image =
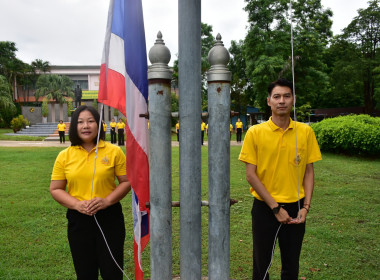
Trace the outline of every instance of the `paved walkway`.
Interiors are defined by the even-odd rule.
[[[64,144],[60,144],[59,141],[16,141],[4,140],[0,140],[0,147],[66,147],[70,146],[70,142],[68,141]],[[241,143],[237,143],[236,141],[232,141],[230,142],[231,146],[241,146]],[[172,146],[179,146],[179,143],[176,141],[172,141]],[[204,146],[208,146],[208,142],[204,142]]]

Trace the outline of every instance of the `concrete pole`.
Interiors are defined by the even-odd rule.
[[[230,123],[230,89],[231,73],[226,66],[229,61],[229,53],[222,43],[220,33],[216,38],[217,40],[214,46],[210,51],[208,57],[211,67],[207,74],[208,82],[208,100],[209,124],[208,133],[209,173],[209,250],[208,254],[209,280],[228,280],[230,269],[230,131],[229,127]]]
[[[180,145],[179,149],[180,175],[180,273],[181,280],[201,280],[201,131],[200,127],[201,123],[201,0],[179,0],[178,5],[179,11],[178,15],[179,21],[179,99]]]
[[[149,91],[149,117],[150,127],[149,131],[150,151],[149,163],[150,173],[150,220],[151,224],[150,231],[151,253],[151,280],[172,280],[172,214],[171,203],[172,199],[171,166],[171,88],[170,84],[172,76],[172,72],[168,66],[171,57],[169,49],[165,45],[163,41],[161,32],[159,32],[155,44],[149,51],[149,59],[152,64],[148,69]]]

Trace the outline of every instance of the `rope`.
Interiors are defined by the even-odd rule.
[[[92,178],[91,191],[91,198],[90,198],[92,201],[93,195],[94,181],[96,169],[96,163],[98,152],[100,133],[101,129],[103,129],[102,124],[103,114],[104,104],[101,105],[101,110],[99,122],[98,132],[96,146],[95,153],[94,166],[94,170]],[[123,270],[119,265],[113,255],[103,231],[96,217],[95,213],[93,216],[96,223],[102,235],[106,245],[111,257],[116,265],[123,274],[128,280],[130,280],[129,278]]]
[[[293,29],[293,17],[292,4],[292,0],[290,0],[290,7],[289,5],[290,13],[291,35],[291,64],[292,72],[293,94],[293,108],[294,122],[295,142],[296,162],[297,178],[297,182],[298,204],[298,213],[300,213],[300,194],[299,173],[299,162],[300,160],[298,152],[297,139],[297,125],[296,104],[296,98],[295,83],[294,62],[294,50]],[[301,219],[300,215],[298,215],[298,219],[300,220]]]

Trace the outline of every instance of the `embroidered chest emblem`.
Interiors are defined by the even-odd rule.
[[[110,162],[107,156],[105,156],[101,161],[101,163],[105,165],[109,165],[110,163]]]
[[[295,159],[295,164],[298,165],[301,163],[301,157],[300,153],[298,153]]]

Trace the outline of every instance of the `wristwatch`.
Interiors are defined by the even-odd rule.
[[[273,208],[272,210],[274,214],[278,214],[281,208],[281,205],[277,205],[279,206]]]

